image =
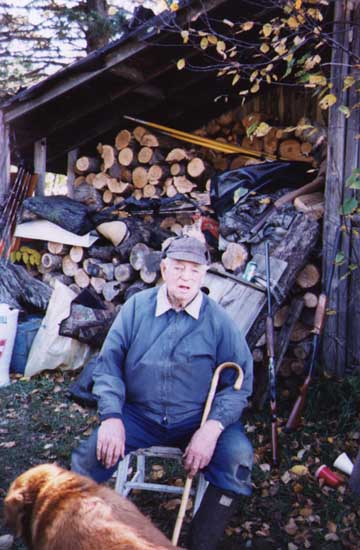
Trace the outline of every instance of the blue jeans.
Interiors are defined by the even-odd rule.
[[[236,494],[250,495],[252,491],[251,480],[251,472],[253,461],[253,450],[251,444],[245,434],[240,421],[229,425],[221,434],[218,440],[214,454],[209,464],[203,471],[206,480],[211,484],[221,489],[230,491]],[[200,422],[198,417],[188,419],[180,423],[164,425],[150,420],[133,405],[125,405],[123,412],[123,418],[126,434],[125,454],[138,449],[153,446],[167,446],[185,449],[194,432],[198,429]],[[99,483],[105,481],[111,477],[118,465],[107,469],[96,459],[97,428],[91,436],[78,447],[72,454],[72,470],[80,474],[90,477]]]

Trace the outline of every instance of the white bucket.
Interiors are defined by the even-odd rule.
[[[345,452],[341,454],[340,454],[334,462],[333,465],[335,467],[341,471],[348,475],[352,474],[353,467],[353,463],[352,462],[346,453]]]
[[[9,370],[14,343],[16,335],[18,315],[19,311],[15,309],[10,309],[9,305],[1,303],[0,306],[0,387],[8,385],[10,383]]]

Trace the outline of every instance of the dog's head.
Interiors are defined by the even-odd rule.
[[[4,502],[4,515],[6,525],[18,536],[22,536],[27,540],[31,540],[30,531],[31,515],[33,507],[42,488],[50,481],[63,472],[61,468],[54,464],[43,464],[30,469],[16,478],[10,487]]]

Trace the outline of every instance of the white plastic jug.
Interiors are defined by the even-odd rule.
[[[7,304],[1,303],[0,306],[0,387],[8,385],[10,383],[9,370],[14,343],[16,335],[17,325],[19,310],[10,308]]]

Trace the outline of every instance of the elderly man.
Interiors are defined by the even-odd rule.
[[[244,338],[222,308],[201,291],[208,261],[208,252],[205,245],[194,237],[181,237],[173,240],[165,251],[161,266],[164,285],[138,293],[125,303],[115,320],[106,338],[95,370],[93,391],[98,397],[100,427],[72,455],[72,469],[101,482],[109,478],[124,455],[134,450],[155,445],[175,446],[184,449],[184,466],[192,477],[201,469],[209,484],[199,509],[191,524],[189,546],[190,550],[210,550],[215,549],[227,523],[238,505],[241,495],[251,495],[252,447],[244,433],[240,418],[252,389],[252,357]],[[235,369],[224,369],[207,422],[199,429],[201,418],[214,370],[220,364],[227,361],[236,362],[243,368],[245,376],[241,391],[234,390],[233,385],[236,374]]]

